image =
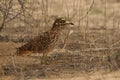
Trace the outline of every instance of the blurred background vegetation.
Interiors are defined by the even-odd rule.
[[[58,55],[55,61],[58,61],[57,65],[63,65],[64,68],[63,70],[70,69],[83,70],[88,72],[94,70],[102,68],[114,70],[120,68],[120,15],[120,0],[0,0],[0,55],[3,54],[9,54],[15,52],[17,46],[19,46],[25,43],[30,39],[37,35],[50,29],[52,26],[53,21],[58,17],[64,17],[69,19],[75,24],[73,29],[70,27],[64,30],[62,34],[66,35],[62,35],[60,41],[59,39],[58,46],[60,47],[64,45],[65,42],[66,46],[67,47],[63,47],[69,52],[73,54],[77,53],[81,55],[79,56],[70,55],[68,56],[62,55]],[[17,63],[23,66],[24,65],[23,69],[26,69],[26,72],[30,70],[32,75],[32,69],[38,69],[38,71],[41,66],[37,62],[35,63],[33,58],[26,58],[22,57],[24,58],[19,58],[19,60],[25,60],[27,62],[22,61]],[[14,74],[16,74],[14,71],[14,67],[8,66],[4,66],[3,64],[5,63],[0,62],[1,65],[3,65],[3,72],[5,67],[9,67],[9,70],[13,70]],[[68,37],[67,34],[69,34],[69,30],[70,31],[74,32],[70,35]],[[59,63],[59,59],[60,61],[62,57],[63,61],[63,64]],[[53,64],[52,67],[49,68],[54,70],[58,67],[53,67]],[[39,67],[34,67],[33,65],[35,64]],[[23,74],[25,74],[25,70],[23,70]],[[72,67],[71,69],[71,65],[75,68],[73,69]],[[40,69],[44,71],[43,67]],[[0,58],[1,60],[5,58]],[[9,60],[7,60],[11,62],[13,61]],[[31,68],[29,69],[27,71],[27,68]],[[23,63],[25,64],[21,64],[21,62]],[[8,72],[8,74],[12,74],[10,73]],[[67,65],[67,67],[65,66],[64,65]],[[25,63],[28,62],[28,66],[27,63]]]

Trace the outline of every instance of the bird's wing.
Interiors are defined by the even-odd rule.
[[[45,32],[42,34],[37,36],[29,41],[25,44],[23,46],[19,47],[19,49],[24,50],[28,50],[32,51],[40,49],[43,49],[44,47],[48,47],[47,46],[50,42],[51,39],[50,36],[49,32]]]

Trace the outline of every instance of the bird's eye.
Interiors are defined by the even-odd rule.
[[[64,20],[59,21],[62,23],[63,23],[67,22]]]

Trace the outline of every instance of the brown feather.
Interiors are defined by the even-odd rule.
[[[50,28],[52,29],[48,31],[43,33],[44,34],[39,35],[31,40],[27,43],[17,49],[17,53],[18,55],[29,54],[32,52],[33,53],[43,53],[43,55],[48,53],[52,50],[53,50],[55,45],[59,38],[61,32],[64,27],[60,27],[62,26],[60,25],[65,26],[65,23],[60,23],[60,20],[58,19],[56,19],[54,23],[52,28]]]

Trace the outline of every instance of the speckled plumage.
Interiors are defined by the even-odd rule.
[[[59,18],[57,19],[56,19],[51,29],[51,30],[48,31],[43,33],[44,34],[39,35],[28,42],[22,46],[18,48],[17,49],[17,53],[18,55],[29,54],[32,52],[33,53],[43,53],[43,55],[48,53],[53,50],[56,43],[59,39],[60,34],[62,30],[63,28],[64,30],[65,25],[69,24],[73,25],[73,23],[66,23],[66,20],[62,19],[63,18]]]

